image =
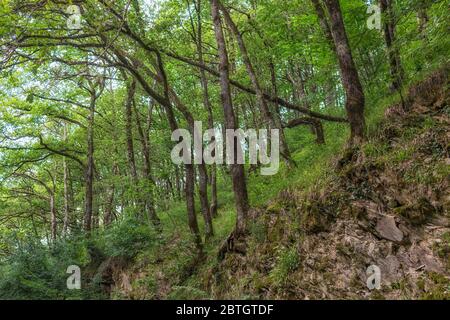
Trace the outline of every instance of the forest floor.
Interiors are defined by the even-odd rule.
[[[188,231],[180,231],[173,216],[184,215],[182,207],[172,210],[162,217],[168,229],[159,245],[142,251],[131,264],[112,258],[96,271],[104,278],[109,278],[111,298],[142,299],[340,299],[403,299],[450,298],[450,282],[449,165],[450,114],[448,88],[448,70],[441,69],[422,81],[410,87],[406,95],[407,113],[398,102],[383,109],[383,116],[368,123],[370,131],[368,140],[362,147],[341,152],[342,140],[331,145],[319,160],[315,159],[308,168],[297,170],[296,183],[281,188],[254,182],[259,180],[250,176],[250,184],[255,184],[256,199],[250,213],[250,233],[246,240],[246,253],[232,251],[218,259],[219,249],[234,227],[234,218],[231,193],[223,193],[219,217],[215,220],[216,236],[206,244],[207,259],[200,263],[192,258],[193,250],[190,241],[184,240]],[[381,289],[368,290],[366,269],[373,264],[381,269]],[[313,165],[325,165],[327,170],[316,173]],[[269,199],[266,193],[278,193]]]

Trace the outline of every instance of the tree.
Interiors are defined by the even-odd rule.
[[[346,102],[345,106],[350,127],[350,136],[349,145],[359,145],[365,138],[365,117],[364,113],[365,105],[365,98],[363,90],[352,54],[346,32],[339,2],[338,0],[324,0],[329,15],[331,30],[340,67],[342,81],[346,94]]]
[[[402,87],[403,79],[403,69],[401,63],[400,54],[396,40],[395,32],[396,28],[395,16],[393,11],[392,0],[380,0],[380,5],[381,11],[384,17],[384,34],[386,45],[390,66],[392,81],[392,86],[393,90],[400,91]]]
[[[219,58],[219,64],[221,95],[221,99],[224,112],[225,122],[225,129],[236,130],[238,126],[235,116],[231,94],[229,75],[229,63],[227,50],[220,15],[218,0],[211,0],[211,13],[214,26],[216,41],[218,46]],[[231,173],[237,213],[236,229],[235,232],[238,236],[245,234],[246,230],[246,223],[248,208],[248,199],[245,172],[243,164],[238,164],[236,158],[235,158],[231,167]],[[237,157],[240,146],[240,142],[234,137],[234,155]]]

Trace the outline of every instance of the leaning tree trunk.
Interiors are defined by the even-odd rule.
[[[280,131],[280,152],[283,157],[288,164],[295,166],[295,162],[292,159],[291,153],[289,148],[287,142],[284,130],[282,129]],[[272,92],[273,96],[278,97],[278,89],[276,77],[275,66],[272,58],[270,58],[269,69],[270,69],[271,77]],[[281,117],[279,104],[276,102],[274,102],[274,119],[276,123],[277,128],[282,128],[282,122]]]
[[[211,216],[208,197],[207,190],[208,177],[205,163],[203,157],[198,165],[199,181],[199,195],[202,214],[205,222],[205,228],[206,238],[212,237],[214,233],[213,230],[212,218]],[[196,132],[196,128],[194,119],[192,115],[187,108],[181,101],[173,90],[169,90],[172,98],[175,104],[179,110],[183,115],[188,123],[189,129],[191,134],[199,140],[195,142],[200,145],[202,144],[202,132]]]
[[[317,16],[318,16],[320,25],[329,45],[331,49],[335,52],[336,52],[336,47],[334,42],[332,33],[323,8],[321,2],[320,4],[320,0],[311,0],[315,9]]]
[[[222,4],[218,1],[220,8],[224,15],[225,20],[234,35],[236,39],[245,65],[253,87],[256,93],[257,99],[262,109],[264,117],[266,124],[269,129],[278,129],[280,133],[280,137],[281,153],[284,158],[289,162],[287,163],[292,163],[287,145],[281,124],[276,122],[275,117],[272,113],[266,100],[264,94],[252,63],[249,56],[243,37],[228,11]]]
[[[392,89],[396,91],[400,91],[402,86],[403,78],[403,71],[400,57],[400,53],[396,44],[395,43],[395,31],[396,27],[392,4],[392,0],[380,0],[380,6],[384,19],[384,34],[389,61],[392,80]]]
[[[221,86],[221,99],[224,111],[225,123],[226,129],[236,130],[238,127],[234,112],[231,95],[229,73],[229,66],[228,55],[220,17],[218,0],[211,0],[211,10],[215,33],[219,54],[220,88]],[[236,158],[231,166],[231,171],[237,214],[236,228],[235,232],[238,236],[246,233],[246,222],[248,210],[248,198],[245,173],[243,164],[237,164]],[[237,148],[241,148],[240,143],[235,137],[234,142],[235,156],[237,156]]]
[[[365,97],[356,66],[353,59],[342,16],[340,5],[338,0],[324,0],[329,14],[331,30],[335,46],[340,68],[342,81],[346,94],[346,110],[351,132],[349,146],[361,144],[365,138],[365,118],[364,114],[365,104]]]

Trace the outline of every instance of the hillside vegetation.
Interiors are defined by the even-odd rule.
[[[120,297],[138,299],[153,298],[280,299],[342,299],[346,298],[397,299],[450,299],[449,284],[450,256],[449,127],[450,123],[448,81],[448,69],[441,69],[412,87],[407,94],[412,107],[408,113],[402,112],[399,104],[390,105],[385,111],[385,117],[377,122],[366,143],[359,148],[327,155],[334,159],[328,162],[329,170],[319,173],[308,183],[303,182],[306,177],[296,177],[298,184],[279,191],[278,195],[266,204],[251,209],[251,224],[246,250],[242,252],[231,247],[226,257],[218,256],[221,242],[216,242],[208,248],[209,260],[194,267],[187,260],[181,270],[172,268],[183,265],[183,248],[176,233],[156,252],[145,251],[135,264],[111,269],[113,292]],[[366,284],[366,268],[371,265],[379,265],[382,273],[382,290],[369,291]],[[222,240],[233,228],[232,215],[224,208],[216,223],[220,228]],[[379,113],[385,110],[380,105]]]
[[[450,299],[450,185],[449,37],[448,0],[100,0],[66,1],[6,0],[0,2],[0,299],[355,299]]]

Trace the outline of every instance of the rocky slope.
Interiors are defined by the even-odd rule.
[[[449,158],[450,121],[447,70],[441,70],[409,90],[405,103],[406,110],[400,105],[393,106],[386,111],[386,118],[362,149],[348,151],[333,163],[336,174],[330,177],[314,190],[285,190],[265,208],[251,210],[253,217],[252,234],[247,240],[247,254],[228,253],[225,258],[209,275],[207,288],[213,297],[226,299],[238,297],[300,299],[385,298],[389,299],[450,298],[450,238],[449,207],[450,203],[449,182]],[[381,269],[381,289],[368,290],[366,269],[372,264]]]

